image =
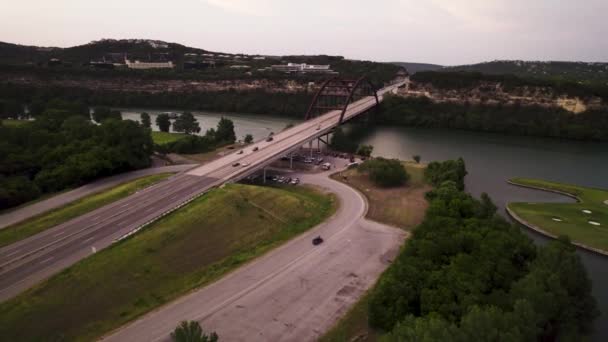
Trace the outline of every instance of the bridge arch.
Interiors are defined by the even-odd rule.
[[[336,110],[340,110],[341,114],[338,124],[342,123],[346,112],[350,103],[354,102],[368,96],[374,96],[377,106],[379,103],[376,87],[364,76],[355,80],[351,79],[344,79],[337,77],[333,77],[325,81],[314,96],[305,117],[306,120],[319,116],[329,111]]]

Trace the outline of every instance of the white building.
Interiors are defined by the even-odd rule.
[[[304,63],[300,64],[296,63],[287,63],[289,64],[273,65],[271,66],[272,70],[277,71],[289,73],[336,73],[330,69],[330,65],[311,65]]]
[[[172,61],[164,62],[142,62],[138,60],[132,61],[128,60],[130,59],[125,59],[125,63],[129,69],[170,69],[174,68],[174,65]]]

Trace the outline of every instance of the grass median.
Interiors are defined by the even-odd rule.
[[[50,228],[87,213],[105,205],[126,197],[142,189],[169,177],[172,173],[164,173],[143,177],[132,181],[126,182],[108,190],[105,190],[82,198],[66,205],[31,218],[0,230],[0,248],[36,234]]]
[[[13,341],[46,340],[55,339],[87,341],[92,340],[193,289],[202,286],[318,224],[335,212],[337,204],[333,196],[307,187],[272,188],[233,184],[214,190],[155,223],[138,234],[84,260],[26,292],[0,305],[0,337]]]
[[[555,236],[566,235],[570,237],[572,241],[608,252],[608,191],[604,190],[535,179],[515,178],[510,181],[515,184],[540,189],[552,190],[567,193],[577,197],[580,201],[576,203],[509,203],[508,208],[525,221]]]

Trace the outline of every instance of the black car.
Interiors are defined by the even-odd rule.
[[[312,241],[313,246],[314,245],[318,245],[322,243],[323,243],[324,240],[319,236],[315,237]]]
[[[266,142],[270,142],[273,141],[273,137],[271,136],[269,136],[266,140]]]

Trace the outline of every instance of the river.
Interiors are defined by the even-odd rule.
[[[532,202],[567,202],[573,200],[560,195],[508,185],[506,181],[513,177],[533,177],[593,187],[608,188],[608,143],[589,143],[540,138],[510,136],[460,131],[386,127],[373,127],[360,142],[375,146],[373,155],[401,159],[411,159],[413,155],[420,155],[423,162],[437,161],[462,157],[465,161],[469,173],[466,179],[467,190],[477,197],[484,191],[490,195],[503,214],[506,203],[515,201]],[[216,126],[222,115],[234,121],[237,138],[241,139],[245,134],[251,134],[257,139],[265,137],[271,131],[279,131],[288,124],[298,122],[298,120],[256,115],[193,112],[200,123],[203,130]],[[608,341],[608,290],[608,258],[580,249],[578,252],[593,283],[593,293],[602,312],[602,316],[596,320],[593,341]],[[522,227],[524,232],[539,244],[546,242],[547,238]],[[138,120],[140,110],[123,110],[123,118]],[[160,111],[148,110],[152,117],[152,123]]]

